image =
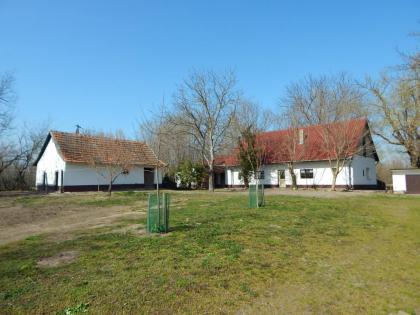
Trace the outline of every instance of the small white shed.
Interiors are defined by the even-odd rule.
[[[410,169],[395,169],[391,170],[392,173],[393,191],[397,193],[420,194],[420,169],[416,168],[412,168]]]
[[[153,188],[157,183],[162,184],[162,172],[156,169],[156,165],[165,165],[162,161],[158,160],[151,148],[143,142],[106,137],[56,131],[50,131],[34,165],[37,167],[36,178],[36,188],[41,191],[61,191],[61,192],[106,190],[111,180],[113,189],[136,189]]]

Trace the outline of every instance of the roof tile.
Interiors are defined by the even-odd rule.
[[[148,165],[152,166],[157,164],[158,159],[154,153],[146,143],[138,141],[126,140],[119,139],[101,136],[95,136],[72,133],[56,131],[50,131],[51,136],[57,145],[63,159],[67,162],[89,164],[93,162],[104,164],[119,164],[123,158],[125,163],[135,165]]]
[[[357,153],[361,139],[367,130],[367,119],[362,118],[325,125],[314,125],[293,129],[289,129],[265,132],[257,134],[256,139],[256,144],[266,149],[264,164],[273,164],[284,163],[292,160],[291,155],[287,149],[291,133],[298,137],[296,130],[303,129],[304,137],[304,144],[297,144],[293,156],[293,161],[319,161],[323,160],[334,159],[334,154],[333,150],[326,148],[325,141],[326,127],[330,134],[338,133],[344,137],[348,138],[344,152],[349,156]],[[215,165],[235,166],[239,165],[239,157],[238,159],[239,148],[235,148],[230,155],[218,156],[215,161]],[[331,141],[335,141],[334,136],[331,136]]]

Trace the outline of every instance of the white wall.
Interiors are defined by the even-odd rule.
[[[352,160],[351,164],[353,171],[352,176],[354,185],[377,185],[376,168],[376,163],[374,159],[357,155]]]
[[[401,193],[406,192],[406,181],[405,174],[400,174],[396,173],[398,174],[392,174],[393,191],[395,192],[399,192]]]
[[[362,157],[356,157],[350,164],[348,163],[340,172],[337,177],[336,185],[346,186],[355,185],[376,185],[376,167],[374,159]],[[310,162],[303,162],[295,163],[294,172],[296,175],[297,185],[302,186],[318,186],[331,185],[333,175],[328,161],[312,161]],[[292,181],[290,174],[287,168],[286,164],[275,164],[263,166],[264,174],[264,179],[260,181],[266,185],[273,185],[277,186],[279,184],[278,177],[278,170],[285,170],[286,185],[291,185]],[[229,167],[226,171],[226,185],[244,185],[243,181],[239,179],[240,167]],[[313,179],[300,178],[300,169],[313,169]],[[369,179],[367,176],[366,168],[369,168]],[[366,170],[364,176],[362,169]],[[252,180],[253,184],[256,181]]]
[[[95,168],[88,165],[82,164],[67,163],[66,170],[64,176],[64,186],[87,185],[108,185],[108,172],[106,168],[101,167]],[[139,166],[131,169],[127,175],[122,174],[118,176],[113,185],[124,184],[144,184],[144,166]],[[162,172],[159,172],[159,183],[162,183]],[[156,185],[156,172],[154,182]]]
[[[36,186],[40,186],[43,185],[43,175],[46,171],[48,185],[55,185],[55,172],[58,171],[61,177],[61,171],[65,169],[65,162],[58,153],[57,148],[53,140],[51,138],[42,156],[38,162],[37,166],[36,177]],[[61,182],[60,176],[58,183],[60,186]]]
[[[227,168],[225,178],[225,184],[228,185],[234,185],[232,186],[240,185],[244,185],[244,184],[243,180],[239,179],[239,173],[240,169],[237,167],[233,167],[231,168]]]
[[[331,170],[330,165],[328,161],[315,161],[313,162],[306,162],[296,163],[294,167],[294,171],[296,175],[297,185],[302,186],[316,186],[331,185],[332,183],[333,174]],[[351,176],[350,177],[351,171],[346,164],[338,175],[336,181],[336,185],[346,185],[344,186],[352,185]],[[313,179],[301,178],[300,173],[300,169],[313,169]],[[287,185],[291,185],[291,176],[287,176],[286,181]],[[288,174],[288,172],[285,173]]]
[[[67,163],[66,170],[64,176],[64,186],[87,185],[108,185],[108,173],[106,168],[99,167],[96,169],[93,167],[83,164]],[[130,170],[129,174],[125,175],[119,175],[114,184],[144,184],[144,176],[143,167],[138,167]]]

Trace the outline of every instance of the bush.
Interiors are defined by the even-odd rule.
[[[191,189],[192,188],[199,188],[202,182],[205,175],[205,170],[203,166],[199,164],[194,164],[189,160],[185,160],[187,161],[182,162],[178,168],[176,176],[181,188]]]

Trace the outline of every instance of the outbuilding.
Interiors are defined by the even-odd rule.
[[[107,190],[111,181],[113,189],[134,189],[153,188],[157,183],[162,184],[162,174],[157,166],[164,166],[163,162],[159,161],[154,153],[146,143],[103,136],[88,135],[56,131],[50,131],[34,165],[37,167],[36,176],[36,186],[38,190],[47,191],[59,191],[63,192]]]
[[[420,194],[420,168],[411,168],[409,169],[395,169],[391,170],[392,173],[393,191],[397,193]]]

